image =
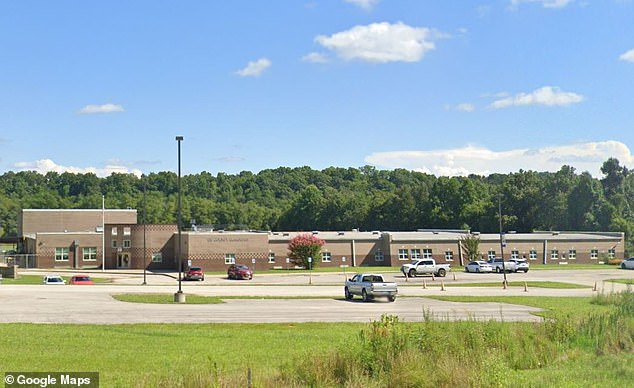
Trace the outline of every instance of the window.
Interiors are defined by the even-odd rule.
[[[118,234],[117,227],[112,227],[111,232],[112,235],[115,236]]]
[[[490,259],[490,260],[495,258],[496,257],[496,253],[495,250],[489,250],[488,253],[488,259]]]
[[[235,254],[231,253],[227,254],[225,254],[225,264],[235,264]]]
[[[453,252],[451,251],[445,251],[445,260],[449,262],[449,261],[453,261]]]
[[[124,227],[123,230],[123,235],[126,236],[130,236],[131,234],[131,228],[129,227]]]
[[[591,252],[590,257],[593,261],[594,260],[598,259],[598,250],[596,249],[592,249]]]
[[[419,259],[421,254],[421,250],[419,249],[411,249],[410,254],[411,252],[411,259],[414,260]]]
[[[529,252],[529,259],[532,260],[537,260],[537,251],[533,249],[532,248]]]
[[[95,247],[84,247],[82,248],[83,260],[86,261],[96,261],[97,257],[97,248]]]
[[[568,251],[568,259],[571,260],[575,260],[576,258],[576,250],[572,249]]]
[[[153,262],[157,262],[158,263],[162,262],[162,253],[160,252],[154,252],[156,253],[152,253],[152,257],[151,261]]]
[[[117,242],[116,240],[112,240],[111,243],[111,247],[113,248],[117,248]]]
[[[56,247],[55,250],[55,261],[68,261],[69,259],[69,249],[66,247]]]
[[[616,255],[615,249],[608,249],[608,258],[610,259],[614,259]]]
[[[551,254],[550,256],[551,260],[555,260],[559,259],[559,253],[557,249],[553,249],[552,251],[551,249]]]
[[[517,250],[512,250],[511,253],[511,259],[519,259],[519,251]]]
[[[268,257],[268,263],[274,264],[275,262],[275,253],[271,252],[269,252]]]
[[[374,257],[376,262],[380,261],[380,262],[384,261],[384,255],[382,251],[381,250],[377,250],[375,253]]]
[[[131,241],[129,240],[123,240],[123,248],[130,248],[131,246]]]
[[[432,249],[423,249],[423,258],[426,259],[431,259],[433,258],[432,253]]]
[[[321,258],[322,262],[331,262],[331,253],[329,252],[322,252],[321,254]]]
[[[400,249],[398,250],[399,260],[407,260],[408,258],[408,250],[406,249]]]

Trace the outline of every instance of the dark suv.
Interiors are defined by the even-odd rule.
[[[204,281],[204,272],[203,272],[201,267],[190,267],[184,276],[184,280],[197,280]]]
[[[227,273],[228,279],[244,279],[248,280],[252,279],[253,274],[251,270],[245,265],[233,264],[228,267]]]

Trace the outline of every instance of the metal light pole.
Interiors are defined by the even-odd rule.
[[[102,195],[102,260],[101,271],[104,272],[105,270],[105,260],[106,256],[105,251],[105,195]]]
[[[178,145],[178,206],[177,204],[178,212],[178,217],[177,221],[178,225],[178,244],[177,249],[179,277],[178,278],[178,290],[174,297],[174,301],[178,303],[185,303],[186,300],[185,295],[182,290],[182,255],[181,251],[182,233],[181,226],[182,222],[181,205],[181,141],[183,140],[183,136],[176,136],[175,140],[177,141]]]
[[[146,182],[144,182],[143,203],[143,266],[144,264],[143,271],[143,281],[142,285],[147,285],[146,272],[146,266],[147,268],[146,259],[147,259],[146,254]]]
[[[498,207],[499,223],[500,243],[501,253],[502,265],[503,279],[504,277],[503,283],[505,289],[507,285],[507,279],[505,263],[504,256],[504,247],[505,243],[502,228],[502,223],[501,200],[501,194],[498,194]]]

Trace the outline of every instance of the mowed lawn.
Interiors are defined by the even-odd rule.
[[[254,379],[270,374],[285,362],[331,349],[335,346],[358,334],[363,324],[318,324],[146,324],[122,325],[54,325],[21,323],[0,325],[0,364],[4,371],[99,371],[101,386],[153,386],[152,381],[169,377],[201,373],[211,374],[215,371],[224,375],[243,375],[246,379],[248,367],[252,369]]]

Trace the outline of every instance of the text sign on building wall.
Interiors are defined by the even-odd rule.
[[[209,238],[208,237],[207,242],[214,243],[235,242],[249,242],[248,238],[242,237],[215,237],[213,238]]]

